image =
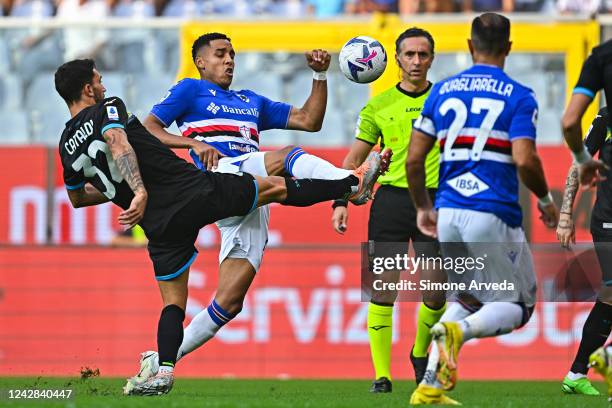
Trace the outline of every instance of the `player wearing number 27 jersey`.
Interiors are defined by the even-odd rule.
[[[520,227],[522,220],[521,210],[518,202],[518,182],[516,168],[512,158],[512,141],[521,138],[536,139],[537,103],[533,91],[510,78],[500,67],[476,64],[470,68],[435,85],[414,127],[425,134],[439,139],[441,152],[440,182],[435,204],[436,208],[459,208],[494,214],[510,227]]]
[[[522,216],[518,201],[518,174],[527,187],[539,197],[538,205],[547,226],[555,226],[558,215],[550,196],[540,161],[535,148],[537,105],[533,92],[504,73],[503,68],[511,47],[510,36],[510,22],[506,17],[493,13],[484,13],[472,21],[471,37],[468,42],[474,66],[435,85],[413,129],[406,166],[408,180],[417,211],[417,224],[424,233],[438,237],[444,257],[481,257],[485,260],[482,268],[473,268],[467,271],[447,269],[448,282],[464,283],[455,293],[457,302],[450,305],[431,331],[437,346],[432,348],[423,380],[411,396],[410,404],[457,404],[443,392],[453,389],[457,381],[458,354],[462,344],[471,339],[498,336],[519,328],[528,321],[535,303],[536,282],[531,254],[521,227]],[[440,180],[435,204],[437,215],[425,190],[424,175],[424,160],[436,138],[439,142],[441,151]],[[512,282],[511,290],[472,290],[472,283],[491,283]]]
[[[486,13],[474,18],[468,43],[474,64],[471,68],[436,84],[413,128],[407,163],[407,175],[417,210],[417,225],[427,234],[438,237],[444,257],[482,257],[484,266],[467,271],[447,269],[448,281],[464,284],[455,293],[457,302],[448,307],[438,323],[430,330],[438,346],[432,348],[423,380],[411,396],[411,404],[457,404],[442,392],[452,390],[457,382],[458,353],[463,343],[471,339],[498,336],[519,328],[528,321],[535,303],[536,284],[532,257],[521,226],[522,216],[518,201],[518,174],[527,187],[536,194],[543,221],[549,226],[555,226],[558,214],[549,192],[535,147],[537,105],[533,91],[512,79],[502,71],[510,49],[510,22],[506,17],[493,13]],[[424,183],[424,159],[437,137],[440,143],[441,157],[439,189],[436,198],[437,216],[426,193]],[[492,284],[511,281],[511,290],[472,290],[472,283]]]

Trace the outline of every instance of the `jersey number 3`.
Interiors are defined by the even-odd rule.
[[[439,109],[440,114],[444,116],[451,110],[455,112],[455,117],[448,130],[444,147],[444,161],[451,161],[466,160],[479,161],[487,140],[497,119],[503,111],[505,106],[505,101],[488,98],[474,97],[472,101],[470,113],[479,114],[484,110],[486,111],[484,118],[476,133],[473,143],[471,151],[464,149],[458,149],[452,150],[454,145],[465,126],[468,116],[468,110],[466,105],[461,99],[455,98],[449,98],[442,103]]]
[[[112,157],[107,144],[98,140],[94,140],[89,146],[87,151],[88,155],[82,154],[73,162],[72,167],[76,172],[83,170],[85,178],[91,178],[97,175],[107,190],[102,193],[111,201],[115,196],[116,192],[115,186],[110,181],[104,172],[92,164],[91,159],[96,157],[99,152],[103,153],[106,159],[112,180],[118,183],[122,183],[123,179]]]

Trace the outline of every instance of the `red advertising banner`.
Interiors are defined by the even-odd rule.
[[[40,244],[46,242],[48,205],[47,194],[47,149],[43,147],[4,147],[0,148],[0,243],[25,244]]]
[[[59,159],[55,153],[55,174],[51,197],[47,199],[47,149],[40,147],[19,148],[0,148],[0,161],[4,175],[12,175],[0,179],[0,243],[17,244],[47,243],[81,245],[99,244],[107,245],[120,229],[115,220],[119,210],[110,204],[90,208],[72,209],[63,184]],[[369,205],[360,207],[351,206],[347,232],[341,236],[331,229],[331,210],[329,202],[311,207],[299,209],[274,205],[272,210],[269,247],[276,247],[288,244],[356,244],[366,238]],[[565,184],[565,179],[571,160],[569,152],[562,146],[539,147],[548,182],[556,201],[560,204]],[[523,192],[521,202],[524,214],[524,228],[533,242],[555,242],[554,230],[546,229],[540,222],[534,195]],[[577,241],[590,241],[589,226],[590,212],[594,198],[594,190],[578,194],[576,205]],[[312,153],[327,159],[340,166],[347,149],[307,149]],[[202,230],[198,242],[201,247],[211,247],[219,244],[219,233],[215,227],[209,226]],[[28,163],[28,171],[14,171],[23,168],[23,163]],[[186,156],[186,151],[179,151],[180,156]]]
[[[75,375],[82,366],[97,367],[104,376],[126,376],[137,372],[139,352],[156,348],[156,329],[161,303],[146,249],[110,249],[64,246],[60,247],[0,247],[0,375]],[[218,377],[372,378],[366,323],[367,303],[361,301],[358,248],[331,249],[320,246],[316,248],[267,250],[262,268],[249,292],[243,311],[211,341],[182,360],[177,367],[179,376]],[[461,352],[460,376],[469,379],[561,379],[570,366],[584,322],[591,306],[587,303],[539,303],[529,323],[519,331],[501,337],[468,342]],[[203,250],[193,265],[190,276],[190,291],[186,323],[209,304],[215,290],[217,271],[217,250]],[[395,307],[392,367],[394,378],[410,378],[412,374],[408,358],[414,335],[416,303],[401,303]]]

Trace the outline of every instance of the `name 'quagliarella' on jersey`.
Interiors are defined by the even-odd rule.
[[[512,84],[494,78],[478,76],[473,77],[462,76],[462,77],[453,79],[446,82],[441,86],[439,93],[441,95],[450,92],[462,91],[469,92],[475,92],[484,91],[498,94],[502,96],[506,96],[510,97],[514,88]]]

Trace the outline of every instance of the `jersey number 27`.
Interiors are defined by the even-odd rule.
[[[443,152],[445,161],[451,161],[466,160],[479,161],[487,140],[497,119],[503,111],[505,106],[505,102],[501,100],[486,98],[476,97],[472,99],[470,113],[479,114],[484,110],[486,111],[484,118],[476,134],[471,151],[464,149],[457,149],[453,150],[453,146],[461,132],[464,128],[468,117],[468,109],[465,103],[461,99],[455,98],[450,98],[446,100],[440,105],[439,111],[444,117],[450,110],[454,111],[455,115],[454,119],[449,127],[447,134]]]

